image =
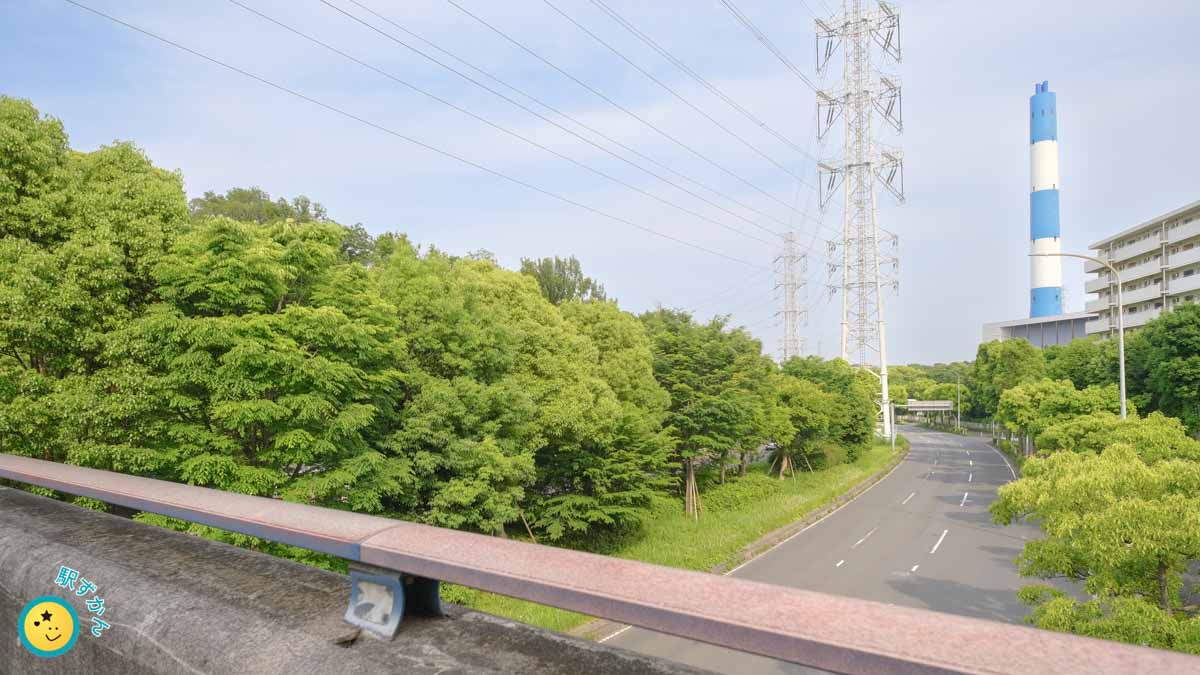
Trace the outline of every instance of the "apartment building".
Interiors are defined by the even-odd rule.
[[[1107,261],[1117,268],[1122,282],[1125,329],[1135,329],[1180,304],[1200,301],[1200,201],[1196,201],[1089,245],[1096,257]],[[1106,267],[1091,261],[1086,261],[1085,272],[1096,275],[1085,283],[1085,292],[1098,294],[1096,299],[1086,303],[1086,311],[1097,315],[1085,325],[1088,335],[1114,336],[1117,326],[1116,313],[1117,305],[1116,281]]]

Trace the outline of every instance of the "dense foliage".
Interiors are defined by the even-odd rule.
[[[1027,518],[1038,523],[1047,537],[1027,543],[1017,563],[1023,576],[1077,581],[1090,598],[1083,600],[1046,584],[1023,588],[1019,597],[1034,608],[1029,620],[1040,627],[1200,654],[1200,587],[1194,575],[1200,560],[1200,442],[1193,438],[1200,430],[1200,307],[1185,304],[1127,336],[1128,420],[1119,417],[1117,348],[1113,341],[1080,340],[1046,350],[1044,358],[1028,345],[1004,348],[1009,342],[981,346],[975,379],[994,382],[1000,394],[992,414],[1009,429],[1033,440],[1035,455],[1024,462],[1021,479],[1001,488],[991,511],[998,523]],[[1138,408],[1151,412],[1139,418]]]
[[[1036,518],[1047,538],[1028,542],[1017,562],[1023,575],[1079,581],[1092,599],[1084,602],[1052,587],[1040,585],[1023,588],[1021,598],[1035,608],[1030,620],[1040,627],[1200,653],[1200,616],[1184,600],[1195,595],[1197,582],[1186,574],[1200,556],[1200,442],[1187,437],[1182,426],[1159,415],[1146,419],[1118,420],[1109,413],[1098,413],[1070,423],[1090,429],[1086,445],[1048,451],[1023,463],[1022,479],[1001,488],[992,509],[997,522],[1008,523],[1019,517]]]
[[[258,187],[209,193],[187,203],[180,175],[158,169],[132,144],[118,143],[86,154],[70,150],[62,125],[21,100],[0,100],[0,451],[235,491],[502,535],[511,530],[568,543],[639,527],[658,499],[682,494],[693,512],[700,507],[698,471],[726,479],[726,469],[769,445],[803,459],[797,470],[829,466],[844,456],[831,443],[858,446],[871,438],[874,404],[846,363],[813,360],[777,367],[749,334],[720,320],[698,323],[686,312],[661,309],[636,317],[609,301],[573,258],[522,262],[523,273],[502,269],[485,250],[461,258],[414,245],[401,234],[370,235],[362,226],[344,227],[308,198],[274,199]],[[185,523],[150,517],[153,522],[181,528]],[[226,538],[279,551],[246,537]]]

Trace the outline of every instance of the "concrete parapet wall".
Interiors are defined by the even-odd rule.
[[[347,647],[333,641],[354,631],[342,618],[348,599],[348,577],[254,552],[80,508],[13,489],[0,488],[0,673],[119,673],[123,675],[238,673],[560,673],[680,674],[698,672],[684,667],[451,606],[445,618],[408,618],[394,641],[385,642],[363,635]],[[51,660],[33,656],[18,640],[17,619],[24,604],[43,595],[57,595],[73,605],[81,622],[79,639],[70,651]],[[83,599],[54,584],[60,565],[75,569],[99,588],[94,595],[105,598],[104,620],[112,625],[98,639],[89,633],[90,618]]]

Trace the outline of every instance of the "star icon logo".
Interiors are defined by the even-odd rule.
[[[52,614],[48,611],[44,611],[41,615],[42,620],[46,621],[50,621],[52,617]]]

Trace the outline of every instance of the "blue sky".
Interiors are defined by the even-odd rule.
[[[134,140],[158,165],[182,172],[189,195],[255,184],[276,195],[308,194],[343,223],[361,222],[372,231],[397,230],[456,254],[486,248],[511,268],[523,257],[574,254],[626,309],[640,311],[659,304],[732,315],[775,351],[781,334],[770,266],[779,249],[662,204],[530,146],[295,36],[229,3],[84,0],[87,4],[374,122],[611,214],[757,266],[748,266],[670,241],[522,188],[251,81],[56,0],[8,0],[0,24],[0,93],[32,100],[43,112],[63,119],[75,148],[92,149],[115,139]],[[905,134],[884,139],[905,149],[908,204],[899,207],[881,199],[880,222],[900,237],[900,289],[884,297],[892,363],[947,361],[973,357],[983,321],[1024,317],[1028,310],[1028,99],[1036,82],[1048,79],[1059,100],[1064,250],[1083,251],[1089,242],[1200,197],[1200,43],[1195,38],[1200,2],[901,1],[904,62],[893,69],[904,83]],[[584,0],[550,0],[556,6],[807,183],[801,185],[588,37],[541,0],[455,0],[565,70],[776,199],[815,215],[814,162],[750,123]],[[839,212],[825,213],[823,229],[717,169],[535,60],[442,0],[360,3],[670,168],[793,226],[810,254],[808,349],[830,357],[836,350],[839,299],[828,294],[824,241],[840,226]],[[814,143],[814,95],[746,32],[717,0],[606,3],[751,112],[813,155],[831,156],[837,148]],[[583,143],[404,49],[317,1],[243,0],[247,5],[546,146],[698,213],[769,240],[774,238]],[[739,0],[738,7],[812,77],[812,7],[824,15],[833,0]],[[1083,309],[1083,267],[1065,262],[1068,310]],[[344,0],[329,1],[399,36],[399,32]],[[778,223],[726,206],[777,231]]]

